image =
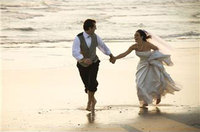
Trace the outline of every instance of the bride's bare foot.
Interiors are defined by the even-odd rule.
[[[160,98],[156,100],[156,105],[160,103],[161,102],[161,98]]]
[[[143,104],[139,107],[142,108],[146,108],[147,109],[148,104]]]

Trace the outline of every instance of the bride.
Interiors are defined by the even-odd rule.
[[[126,56],[134,50],[136,51],[136,54],[140,59],[139,63],[137,67],[136,78],[137,92],[138,98],[140,102],[140,107],[145,108],[155,100],[157,105],[158,104],[159,104],[161,100],[161,97],[167,93],[169,93],[173,94],[174,91],[179,91],[180,89],[176,87],[174,82],[170,76],[165,70],[163,64],[165,64],[169,66],[173,64],[170,58],[170,55],[162,54],[164,53],[160,52],[159,46],[155,46],[154,44],[150,43],[151,37],[146,31],[140,29],[138,30],[137,30],[134,36],[136,43],[128,48],[128,50],[121,54],[120,54],[112,59],[109,60],[113,63],[118,59],[122,58]]]

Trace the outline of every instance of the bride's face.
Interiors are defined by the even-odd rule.
[[[142,40],[142,38],[138,32],[136,32],[134,36],[135,41],[138,42]]]

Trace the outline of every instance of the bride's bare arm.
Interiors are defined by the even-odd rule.
[[[129,47],[128,50],[123,53],[120,54],[115,57],[115,59],[119,59],[125,57],[126,56],[134,50],[136,49],[136,45],[133,45]]]

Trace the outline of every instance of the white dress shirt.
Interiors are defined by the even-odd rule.
[[[80,45],[80,41],[78,37],[79,36],[76,36],[73,42],[72,51],[73,58],[74,56],[78,61],[84,58],[82,54],[81,53]],[[97,47],[106,55],[110,55],[111,53],[109,49],[98,35],[96,35],[97,37],[97,41],[98,45]],[[91,37],[85,32],[83,32],[83,35],[87,45],[89,48],[91,45]]]

